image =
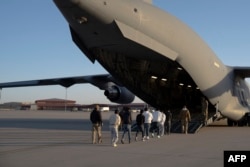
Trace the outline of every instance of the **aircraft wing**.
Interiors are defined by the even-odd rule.
[[[243,78],[249,78],[250,76],[250,67],[233,67],[235,75],[239,76]]]
[[[115,82],[112,76],[108,74],[105,74],[101,75],[97,75],[83,76],[71,77],[59,78],[43,79],[26,81],[10,82],[4,83],[0,83],[0,89],[5,88],[21,87],[36,86],[41,86],[56,85],[60,85],[67,88],[75,84],[88,83],[92,84],[95,86],[101,88],[99,89],[103,89],[105,88],[104,85],[109,82],[112,82],[117,84],[117,82]]]
[[[4,83],[0,83],[0,90],[3,88],[23,87],[34,86],[43,86],[56,85],[60,85],[67,88],[75,84],[80,84],[89,83],[97,87],[102,90],[104,90],[104,95],[112,102],[118,103],[121,104],[127,104],[133,102],[135,95],[128,90],[127,88],[122,85],[110,75],[108,74],[104,74],[100,75],[95,75],[83,76],[71,77],[59,78],[43,79],[26,81],[10,82]]]

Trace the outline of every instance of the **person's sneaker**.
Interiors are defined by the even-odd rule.
[[[160,138],[159,134],[157,137]]]
[[[138,139],[139,138],[135,137],[135,141],[138,141]]]
[[[146,139],[149,140],[149,136],[147,136]]]
[[[117,144],[113,144],[113,147],[117,147]]]
[[[154,138],[154,133],[151,134],[152,138]]]
[[[145,141],[146,137],[145,135],[142,139],[142,141]]]

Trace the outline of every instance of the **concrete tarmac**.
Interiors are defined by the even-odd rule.
[[[103,117],[105,120],[103,130],[103,144],[91,144],[91,125],[89,121],[89,113],[79,112],[49,111],[0,111],[0,167],[95,167],[99,166],[108,167],[116,166],[123,167],[150,167],[154,166],[161,167],[181,167],[185,166],[192,167],[223,167],[223,150],[250,150],[250,131],[249,127],[227,127],[222,124],[202,128],[197,134],[172,134],[168,136],[164,136],[159,139],[155,138],[150,138],[150,140],[144,142],[140,141],[136,142],[134,141],[130,144],[122,144],[119,142],[116,148],[112,147],[110,143],[110,133],[108,127],[108,120],[110,113],[104,113]]]

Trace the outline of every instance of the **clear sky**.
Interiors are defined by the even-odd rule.
[[[1,0],[0,11],[0,82],[20,81],[27,80],[51,78],[88,75],[95,74],[102,74],[107,73],[98,63],[92,64],[75,45],[72,41],[67,23],[59,11],[54,4],[52,0]],[[204,39],[217,55],[226,65],[237,66],[250,66],[250,9],[250,0],[157,0],[153,0],[155,5],[174,15],[192,28]],[[26,102],[33,102],[38,99],[57,98],[65,98],[65,88],[58,86],[45,86],[41,87],[13,88],[3,89],[0,103],[13,101]],[[82,84],[70,87],[67,92],[68,99],[75,100],[80,104],[99,103],[109,103],[101,90],[89,84]],[[137,98],[135,102],[141,102]]]

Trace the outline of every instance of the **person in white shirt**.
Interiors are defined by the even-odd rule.
[[[147,138],[145,139],[149,139],[149,131],[153,117],[152,113],[149,112],[147,106],[144,110],[143,114],[145,118],[144,125],[144,133],[145,131],[144,135],[145,133],[144,139]]]
[[[162,114],[157,108],[155,112],[153,112],[153,117],[151,129],[152,135],[152,137],[154,137],[154,133],[156,130],[157,134],[157,137],[160,138],[160,123],[162,119]]]
[[[111,143],[113,147],[117,147],[118,137],[118,128],[121,122],[121,119],[119,115],[119,111],[117,110],[115,110],[114,114],[111,115],[109,119],[110,128],[111,134]]]
[[[162,111],[161,110],[162,116],[162,118],[160,122],[160,130],[159,128],[160,132],[160,134],[162,137],[165,133],[165,126],[166,116],[164,112]]]

